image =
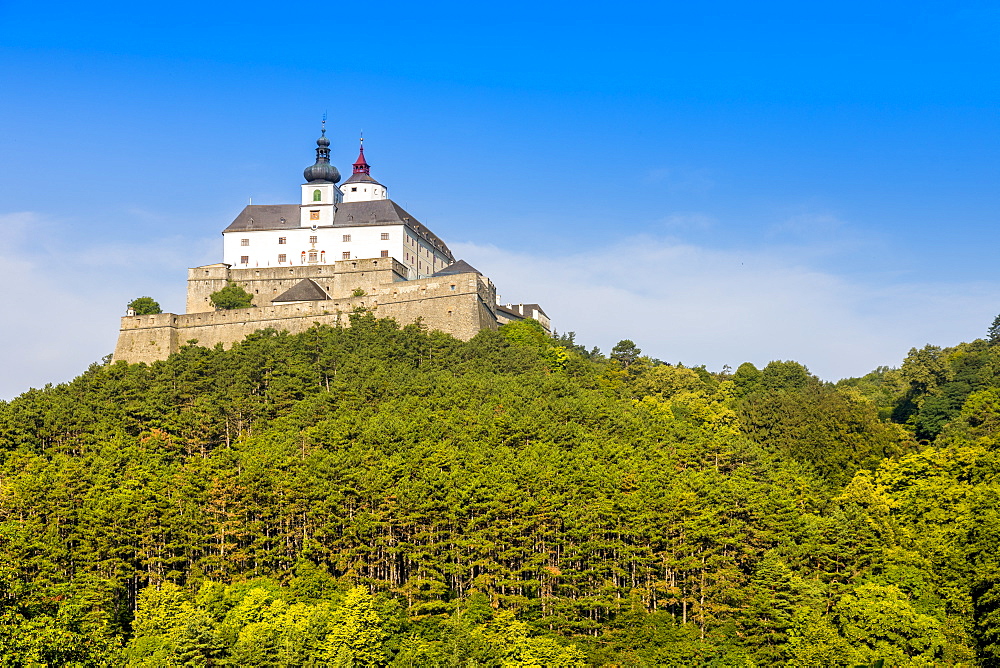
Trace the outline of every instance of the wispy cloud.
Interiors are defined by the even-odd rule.
[[[1000,283],[930,284],[894,279],[857,280],[817,266],[830,260],[823,241],[762,249],[718,249],[647,236],[625,239],[614,245],[557,257],[472,244],[453,244],[453,250],[493,279],[505,302],[541,302],[560,331],[575,331],[579,342],[607,350],[623,337],[635,340],[646,353],[668,361],[707,365],[711,370],[748,361],[761,365],[773,359],[796,359],[826,379],[862,374],[879,365],[898,365],[910,347],[933,343],[948,345],[981,336],[1000,305]],[[152,295],[169,311],[183,311],[186,268],[218,259],[218,240],[165,237],[142,244],[115,242],[75,248],[62,241],[63,224],[28,213],[0,214],[0,279],[11,288],[0,293],[0,309],[5,325],[0,331],[0,398],[10,398],[32,386],[67,381],[113,350],[124,305],[135,296]]]
[[[556,258],[508,251],[495,247],[460,244],[452,249],[493,279],[505,302],[540,302],[560,331],[575,331],[579,342],[607,350],[624,337],[635,340],[646,353],[667,361],[706,365],[714,369],[749,361],[759,365],[775,359],[796,359],[827,380],[863,374],[880,365],[898,365],[909,349],[929,342],[948,345],[980,336],[991,321],[1000,299],[999,284],[943,284],[860,282],[806,265],[803,259],[817,256],[814,249],[720,250],[638,236],[606,248]]]
[[[143,294],[155,297],[166,310],[184,311],[186,267],[211,261],[215,254],[209,240],[186,241],[179,238],[154,239],[144,244],[107,243],[75,248],[63,241],[62,224],[29,212],[0,214],[0,279],[9,289],[0,292],[0,310],[5,325],[0,329],[0,399],[8,399],[32,387],[69,380],[113,350],[118,332],[118,323],[128,301]]]

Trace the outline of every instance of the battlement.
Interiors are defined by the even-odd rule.
[[[358,309],[369,310],[378,317],[391,317],[404,324],[420,320],[428,327],[467,340],[483,329],[496,329],[496,289],[489,279],[473,272],[405,281],[394,279],[396,267],[390,262],[375,259],[338,262],[337,267],[344,264],[348,270],[339,276],[331,272],[332,267],[295,267],[289,279],[281,268],[232,270],[225,265],[212,265],[190,269],[189,274],[189,301],[191,284],[219,281],[222,288],[230,280],[259,289],[279,281],[297,282],[308,278],[317,282],[325,278],[331,296],[327,299],[257,306],[245,309],[195,311],[184,314],[131,315],[123,317],[114,359],[132,362],[151,362],[165,358],[189,341],[196,340],[198,345],[210,347],[220,344],[227,347],[260,329],[271,328],[297,333],[317,324],[349,326],[349,314]],[[374,282],[378,277],[391,279],[385,283]],[[347,285],[353,286],[344,294]]]
[[[273,299],[304,279],[311,279],[323,288],[330,298],[345,298],[360,289],[369,294],[384,284],[406,281],[407,267],[393,258],[371,258],[365,259],[342,260],[331,264],[302,265],[282,267],[239,268],[220,263],[189,269],[186,313],[209,312],[215,310],[210,301],[210,295],[225,287],[231,280],[254,296],[254,306],[269,306]]]

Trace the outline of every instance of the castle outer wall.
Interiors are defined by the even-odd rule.
[[[473,272],[405,281],[398,272],[398,263],[391,258],[378,259],[347,260],[328,265],[250,269],[232,269],[223,263],[189,270],[188,313],[122,317],[120,334],[113,358],[133,363],[162,360],[194,339],[199,346],[212,347],[218,344],[228,347],[256,331],[267,328],[299,334],[315,324],[349,326],[349,313],[359,308],[368,309],[377,317],[394,319],[402,325],[420,320],[431,330],[439,330],[466,341],[482,330],[497,328],[495,289],[489,279]],[[231,280],[253,294],[258,307],[215,311],[205,305],[208,295],[224,287]],[[271,300],[305,278],[312,279],[330,294],[330,299],[272,305]]]
[[[254,305],[258,307],[270,306],[272,300],[304,279],[311,279],[323,288],[331,298],[350,296],[357,288],[368,294],[375,294],[385,289],[387,285],[406,282],[407,267],[393,258],[374,258],[370,259],[344,260],[329,264],[302,265],[291,267],[247,268],[234,268],[222,263],[189,269],[186,313],[213,312],[214,308],[209,299],[211,294],[225,287],[232,280],[254,297]]]

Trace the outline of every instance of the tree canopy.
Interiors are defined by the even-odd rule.
[[[795,362],[740,366],[733,375],[634,357],[626,366],[524,320],[466,341],[358,313],[347,327],[318,326],[297,336],[264,330],[227,349],[190,346],[155,364],[97,364],[69,383],[29,391],[0,408],[0,665],[486,666],[683,665],[993,665],[999,660],[1000,486],[1000,351],[984,342],[912,351],[902,366],[829,385]]]
[[[224,310],[248,308],[253,307],[253,296],[234,282],[229,282],[227,286],[211,294],[209,298],[213,306],[218,310]]]
[[[158,314],[162,312],[161,306],[158,302],[147,296],[143,296],[133,300],[128,304],[128,308],[134,310],[136,315],[149,315]]]

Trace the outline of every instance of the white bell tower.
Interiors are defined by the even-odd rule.
[[[324,117],[321,136],[317,141],[316,162],[303,171],[306,183],[301,186],[302,195],[300,205],[300,227],[332,227],[337,205],[343,200],[343,196],[336,184],[340,179],[340,174],[336,167],[330,163],[330,141],[325,135],[325,119]]]

